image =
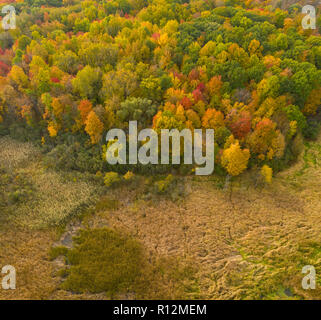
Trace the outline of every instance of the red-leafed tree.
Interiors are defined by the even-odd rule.
[[[9,72],[10,70],[10,66],[9,66],[5,63],[2,61],[0,61],[0,76],[6,76]]]
[[[226,121],[230,130],[236,138],[241,139],[245,137],[251,130],[251,114],[247,111],[237,112],[237,110],[233,109],[228,115]]]

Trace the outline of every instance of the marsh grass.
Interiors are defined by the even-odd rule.
[[[82,205],[89,202],[94,201],[95,185],[84,182],[72,181],[64,182],[61,177],[57,173],[45,170],[37,163],[19,171],[31,180],[36,191],[31,199],[20,204],[14,211],[10,219],[15,223],[21,226],[32,228],[43,228],[56,226],[66,221],[67,219],[75,210],[79,212]]]
[[[9,204],[2,208],[2,214],[0,234],[0,264],[13,264],[18,270],[19,284],[15,292],[0,291],[0,299],[104,299],[112,297],[128,299],[200,299],[320,299],[321,295],[321,225],[320,221],[321,203],[320,139],[314,142],[309,142],[297,163],[274,177],[272,184],[256,188],[246,178],[235,185],[231,201],[222,187],[224,182],[220,177],[192,177],[183,179],[189,195],[176,202],[163,195],[152,195],[147,200],[143,197],[149,187],[162,177],[150,179],[139,177],[137,185],[129,186],[123,185],[116,189],[105,190],[92,179],[72,173],[60,173],[44,168],[37,150],[26,144],[27,150],[23,150],[25,144],[19,144],[19,150],[15,149],[17,145],[11,139],[2,144],[5,157],[0,149],[0,159],[6,159],[4,171],[8,174],[14,191],[21,190],[27,185],[33,190],[31,196]],[[115,235],[113,245],[122,243],[123,248],[128,248],[126,255],[122,255],[122,249],[116,246],[114,253],[122,261],[128,261],[130,247],[126,239],[131,239],[141,250],[135,251],[139,258],[138,269],[127,269],[131,274],[126,285],[117,287],[110,284],[104,288],[92,287],[81,276],[88,271],[95,278],[94,271],[103,266],[108,271],[112,266],[109,253],[99,254],[91,247],[105,247],[104,241],[92,235],[98,230],[106,228]],[[71,233],[85,227],[90,230],[79,247],[68,249],[57,246],[57,233]],[[302,272],[303,265],[314,265],[317,273],[317,290],[303,290],[301,284],[303,276]],[[77,228],[71,227],[67,222],[72,220],[79,221]],[[15,151],[20,161],[10,160],[9,154],[14,156]],[[71,282],[70,287],[64,288],[64,283],[68,283],[69,278]],[[49,254],[49,247],[57,248]],[[74,252],[73,257],[69,258],[69,252]],[[93,262],[86,266],[86,260]],[[88,258],[92,254],[96,259]]]
[[[3,168],[1,172],[2,196],[6,199],[3,211],[2,218],[12,223],[17,226],[35,229],[41,229],[51,227],[56,227],[66,223],[74,216],[81,213],[84,208],[95,203],[99,196],[99,185],[96,181],[85,176],[81,178],[76,174],[65,174],[46,169],[42,164],[40,151],[29,143],[18,142],[8,137],[5,137],[0,140],[0,156],[1,164]]]
[[[1,137],[0,142],[0,162],[2,166],[6,168],[11,170],[15,168],[24,166],[30,163],[30,161],[36,159],[40,154],[39,150],[32,145],[32,143],[19,142],[7,136]]]

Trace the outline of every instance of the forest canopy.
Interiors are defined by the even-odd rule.
[[[321,81],[321,20],[317,20],[317,30],[302,28],[302,7],[298,2],[284,9],[277,1],[232,0],[220,1],[149,0],[94,0],[90,1],[68,0],[25,0],[12,2],[17,12],[17,29],[1,32],[0,47],[0,134],[21,134],[24,138],[41,142],[53,155],[62,144],[70,151],[75,149],[86,159],[93,157],[90,170],[95,171],[101,168],[100,162],[106,132],[113,127],[127,129],[129,120],[136,120],[141,128],[151,127],[157,130],[164,128],[215,129],[216,168],[235,177],[251,166],[259,168],[270,176],[271,169],[280,170],[299,155],[302,138],[315,139],[320,129]],[[74,146],[71,141],[83,142],[85,150]],[[79,161],[71,168],[87,170]]]

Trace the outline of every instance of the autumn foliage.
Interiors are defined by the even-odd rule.
[[[215,129],[216,167],[237,176],[249,167],[261,167],[268,182],[271,170],[279,170],[297,156],[292,147],[300,137],[315,138],[318,132],[321,100],[321,41],[318,30],[303,33],[299,22],[301,17],[297,9],[275,9],[267,4],[263,10],[261,1],[218,1],[192,1],[184,2],[168,0],[134,1],[84,1],[76,0],[58,1],[54,0],[43,7],[43,1],[20,1],[18,5],[22,22],[17,31],[0,40],[0,126],[9,127],[14,123],[31,128],[38,134],[38,141],[53,144],[66,140],[72,135],[85,140],[94,147],[100,143],[104,132],[115,126],[126,129],[129,121],[136,120],[140,128],[169,129]]]
[[[250,153],[248,149],[246,149],[242,150],[238,142],[238,141],[234,143],[230,145],[230,147],[224,150],[222,157],[222,164],[229,174],[233,176],[236,176],[242,173],[247,167],[248,162],[250,155]]]
[[[100,139],[104,128],[103,124],[98,117],[94,111],[91,111],[88,115],[88,116],[85,122],[86,126],[85,127],[86,132],[88,133],[91,139],[91,142],[94,144],[98,143]]]

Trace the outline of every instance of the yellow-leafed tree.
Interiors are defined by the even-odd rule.
[[[307,115],[315,115],[319,106],[321,103],[321,87],[317,88],[319,89],[312,90],[304,106],[303,113]]]
[[[272,168],[268,167],[270,166],[264,165],[261,169],[261,174],[263,177],[265,181],[265,182],[270,183],[272,182],[272,176],[273,172]]]
[[[20,89],[29,87],[28,86],[28,81],[29,81],[27,76],[24,72],[22,68],[16,65],[14,65],[8,75],[9,79],[15,83],[19,88]]]
[[[236,141],[236,142],[230,145],[230,147],[225,150],[224,151],[222,155],[222,165],[227,171],[230,175],[235,176],[236,176],[242,173],[247,167],[248,162],[250,155],[250,151],[247,149],[242,150],[240,146],[238,141]]]

